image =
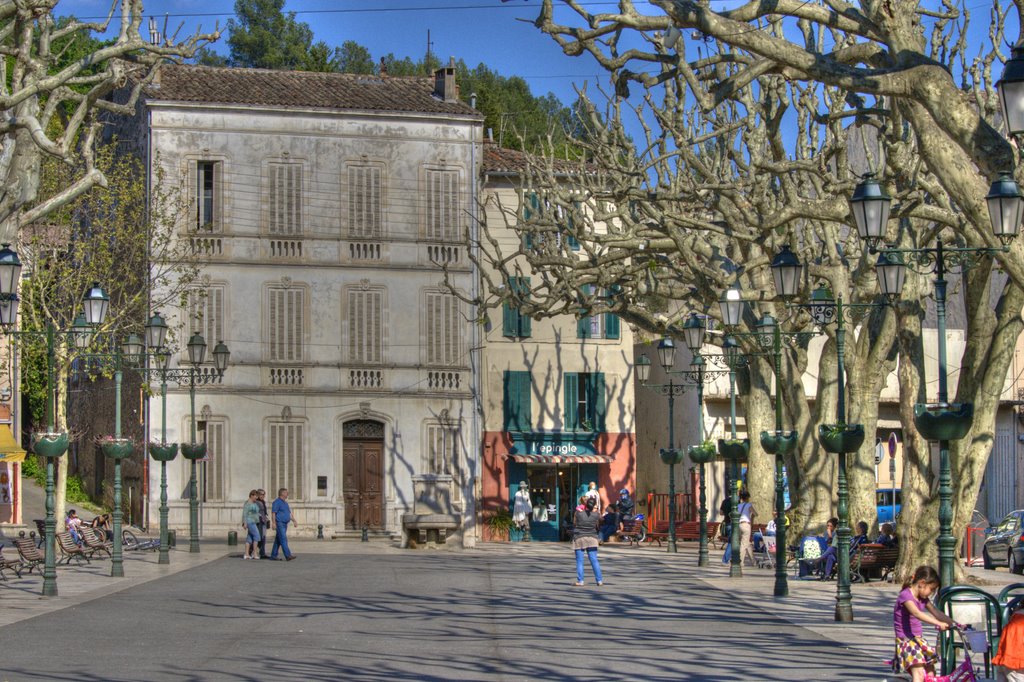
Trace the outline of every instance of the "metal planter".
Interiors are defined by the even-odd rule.
[[[740,462],[748,460],[750,443],[749,439],[718,439],[718,450],[721,457],[727,460]]]
[[[34,433],[32,439],[32,449],[36,454],[51,458],[56,458],[61,456],[67,451],[69,443],[68,433],[64,432],[59,433]]]
[[[660,449],[660,457],[663,463],[667,465],[676,465],[681,463],[684,457],[684,453],[682,450],[673,448],[674,449]]]
[[[857,452],[863,444],[865,437],[863,424],[821,424],[818,431],[819,441],[827,452],[836,454]]]
[[[929,441],[943,441],[958,440],[966,436],[970,430],[973,422],[973,403],[962,403],[960,404],[936,404],[932,405],[920,404],[915,404],[915,424],[919,433]]]
[[[134,451],[134,443],[130,439],[119,438],[101,441],[100,446],[103,453],[107,458],[114,459],[124,459],[131,456]]]
[[[793,452],[796,448],[798,440],[798,433],[795,431],[763,431],[760,435],[760,442],[763,449],[769,454],[787,454]]]
[[[181,443],[180,448],[181,453],[187,460],[198,460],[204,458],[206,455],[206,443]]]
[[[709,445],[697,445],[688,447],[688,454],[692,462],[696,464],[707,464],[714,460],[717,455],[715,448]]]
[[[160,444],[150,444],[149,449],[150,455],[155,461],[162,462],[167,462],[172,461],[176,458],[178,451],[178,443],[162,443]]]

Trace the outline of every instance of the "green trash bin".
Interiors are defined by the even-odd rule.
[[[238,535],[237,531],[228,531],[228,537],[227,542],[228,546],[236,546],[238,543]]]
[[[169,548],[172,548],[176,547],[176,530],[168,530],[167,537],[167,543]]]

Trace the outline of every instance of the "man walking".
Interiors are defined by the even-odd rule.
[[[257,526],[259,533],[259,539],[258,546],[260,559],[270,559],[265,550],[267,531],[269,524],[268,510],[265,500],[265,491],[259,488],[256,502],[259,507],[259,519]]]
[[[271,527],[276,531],[270,559],[276,561],[279,547],[283,549],[285,560],[289,561],[295,558],[288,545],[287,538],[287,527],[291,520],[290,507],[287,502],[288,492],[287,488],[281,488],[271,507]]]

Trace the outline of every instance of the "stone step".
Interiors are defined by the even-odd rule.
[[[381,531],[369,530],[367,536],[369,542],[390,542],[395,540],[397,535],[389,531]],[[342,540],[354,540],[359,541],[362,537],[362,530],[342,530],[331,533],[330,538]]]

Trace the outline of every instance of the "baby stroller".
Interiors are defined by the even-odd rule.
[[[945,676],[937,678],[951,682],[978,682],[977,671],[973,665],[972,656],[974,652],[980,653],[988,650],[988,644],[985,632],[978,630],[971,629],[970,626],[958,625],[951,630],[964,652],[964,660]],[[892,667],[892,676],[886,679],[899,680],[911,680],[910,674],[899,670],[898,658],[894,655],[893,661],[889,661]]]

